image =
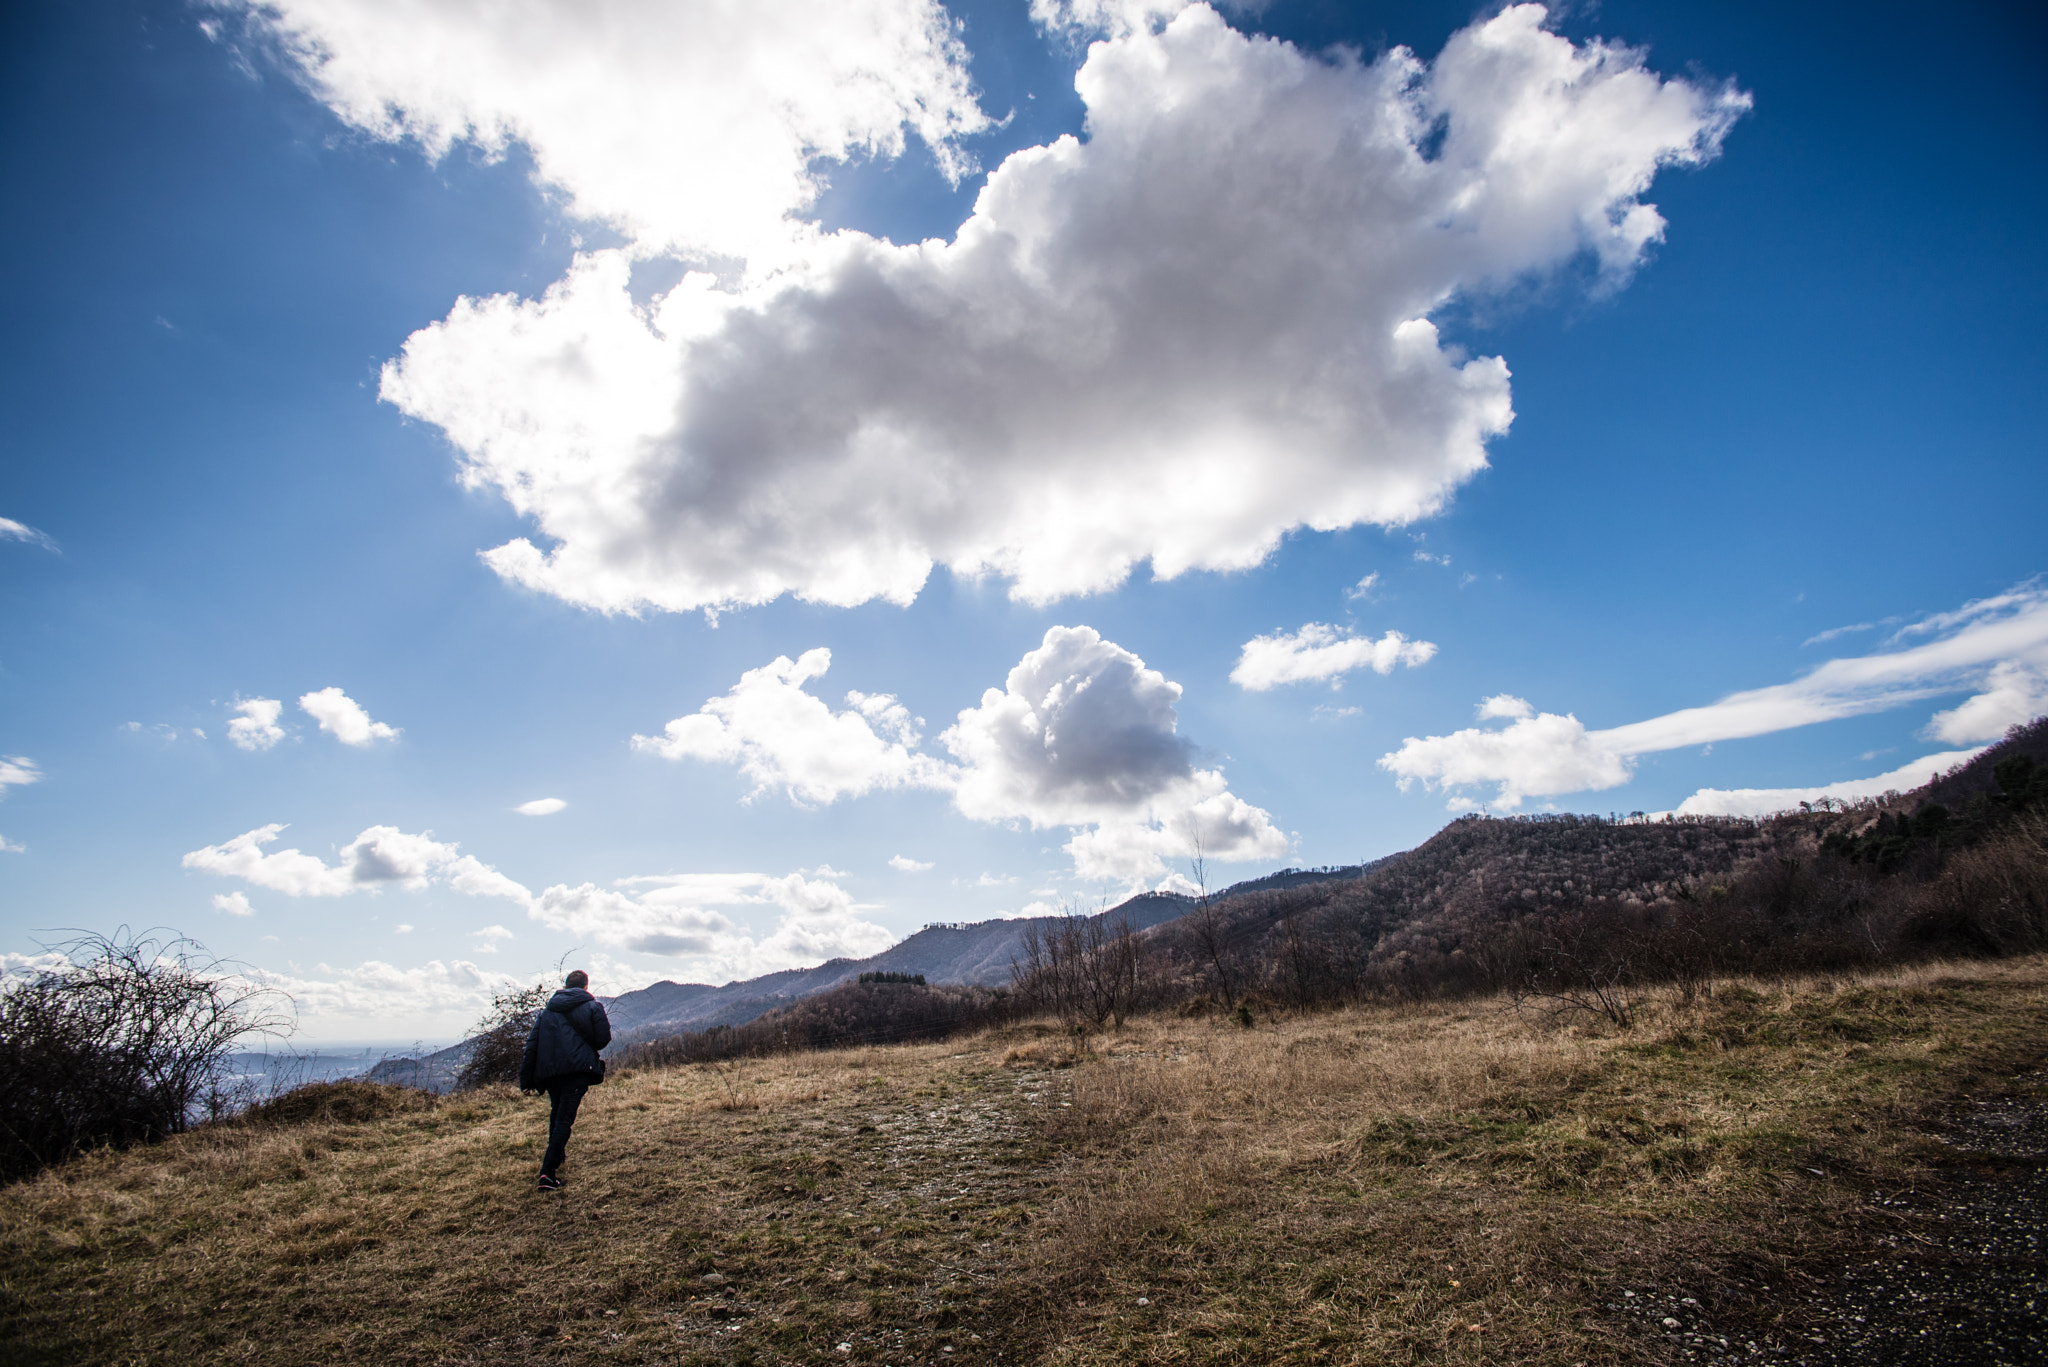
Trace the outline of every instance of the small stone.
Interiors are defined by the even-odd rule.
[[[1140,1297],[1136,1299],[1135,1304],[1140,1307],[1150,1306],[1151,1302],[1148,1297]]]
[[[1679,1319],[1666,1316],[1661,1322],[1664,1327],[1668,1329],[1676,1329],[1681,1327]]]
[[[841,1342],[836,1347],[835,1351],[840,1354],[850,1354],[852,1350],[852,1345],[848,1342]]]
[[[703,1285],[714,1287],[726,1285],[729,1279],[717,1272],[711,1272],[703,1275],[700,1280]]]
[[[1467,1331],[1473,1333],[1484,1333],[1484,1325],[1474,1323],[1467,1326]]]

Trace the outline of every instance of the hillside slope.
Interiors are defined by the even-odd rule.
[[[931,983],[990,987],[1006,984],[1028,928],[1051,925],[1061,918],[1039,917],[927,926],[886,950],[865,959],[836,959],[813,968],[783,971],[716,987],[665,981],[606,1000],[616,1036],[623,1043],[722,1025],[741,1025],[777,1007],[851,982],[867,971],[921,974]],[[1124,920],[1141,931],[1185,915],[1193,899],[1173,893],[1144,893],[1098,914],[1112,921]],[[1219,897],[1357,877],[1359,867],[1312,870],[1287,870],[1231,887]]]

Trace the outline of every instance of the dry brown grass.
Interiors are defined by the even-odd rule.
[[[140,1152],[91,1158],[0,1193],[0,1336],[22,1362],[880,1362],[1584,1362],[1657,1360],[1597,1308],[1616,1285],[1660,1282],[1714,1303],[1778,1283],[1858,1230],[1868,1190],[1909,1175],[1923,1143],[1911,1123],[1932,1101],[2038,1056],[2048,1023],[2048,958],[1821,982],[1726,985],[1714,1001],[1655,1001],[1627,1034],[1487,1003],[1363,1009],[1265,1023],[1144,1020],[1087,1041],[1031,1028],[960,1041],[620,1076],[589,1095],[558,1197],[532,1192],[545,1106],[500,1090],[375,1120],[219,1128]]]

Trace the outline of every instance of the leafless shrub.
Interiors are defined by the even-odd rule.
[[[1071,1025],[1121,1025],[1140,993],[1142,948],[1137,932],[1127,919],[1102,914],[1086,915],[1072,909],[1063,919],[1027,925],[1012,971],[1014,991],[1030,1007],[1050,1014]]]
[[[494,1083],[515,1083],[519,1077],[524,1048],[538,1014],[550,996],[546,984],[536,984],[530,987],[510,988],[495,994],[490,1008],[474,1027],[473,1045],[456,1074],[454,1085],[456,1091],[467,1091]]]
[[[0,991],[0,1178],[16,1179],[91,1148],[155,1140],[231,1113],[255,1098],[241,1095],[230,1078],[230,1054],[245,1036],[283,1034],[292,1027],[289,997],[249,982],[190,938],[130,934],[123,928],[111,936],[87,934],[53,947],[66,962],[7,983]]]

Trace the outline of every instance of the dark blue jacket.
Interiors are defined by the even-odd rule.
[[[556,992],[538,1016],[527,1041],[520,1070],[519,1089],[532,1091],[552,1080],[583,1075],[595,1078],[599,1068],[598,1052],[611,1042],[611,1029],[603,1005],[584,989],[564,988]]]

